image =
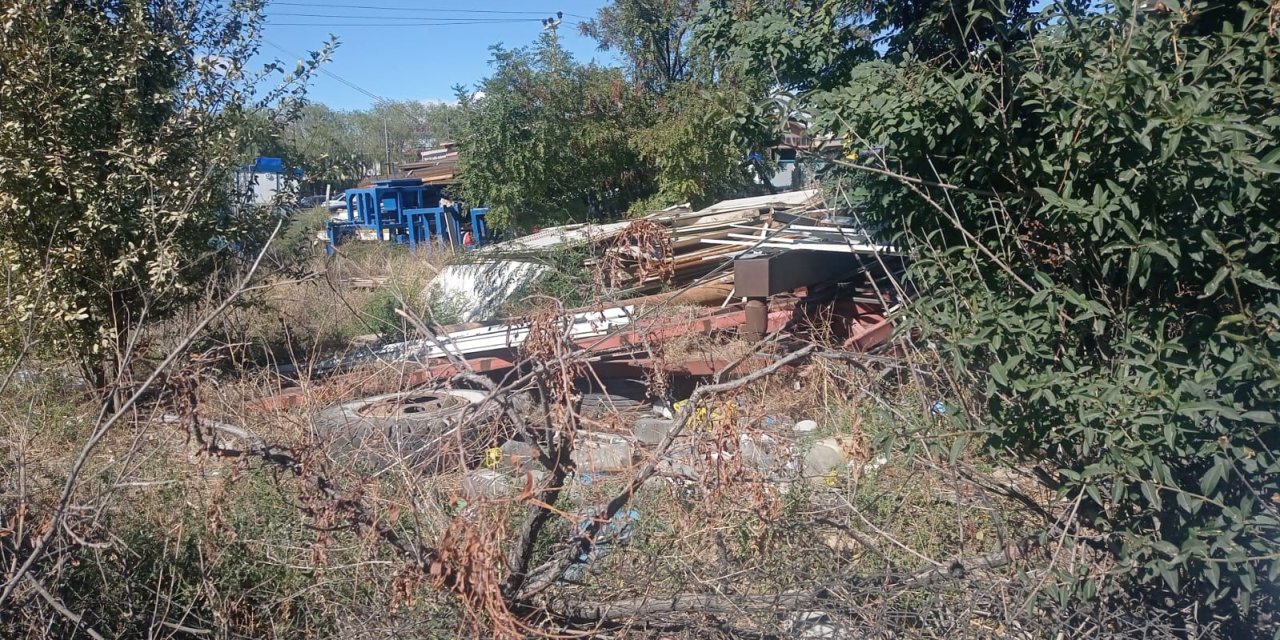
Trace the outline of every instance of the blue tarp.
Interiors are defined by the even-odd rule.
[[[257,157],[254,166],[254,171],[258,173],[272,173],[279,174],[284,173],[284,162],[282,158],[270,157]]]

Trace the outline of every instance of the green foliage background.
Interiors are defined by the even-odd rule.
[[[237,201],[231,174],[261,140],[270,138],[300,105],[303,81],[326,54],[318,53],[285,74],[282,85],[254,93],[261,79],[284,70],[275,65],[254,71],[243,64],[255,53],[262,20],[262,2],[245,2],[231,8],[205,0],[164,2],[21,0],[5,9],[0,28],[0,264],[5,266],[5,306],[0,312],[0,337],[16,350],[26,341],[37,341],[44,352],[78,355],[92,384],[100,389],[118,373],[123,346],[141,324],[161,319],[211,291],[238,263],[233,247],[250,250],[276,222],[267,212]]]
[[[473,100],[461,94],[466,112],[462,148],[463,198],[490,206],[489,222],[496,227],[514,229],[593,216],[606,216],[624,211],[629,202],[651,191],[651,177],[628,142],[628,133],[648,120],[647,100],[624,79],[620,70],[575,62],[547,34],[535,49],[493,49],[495,74],[479,85],[483,96]]]
[[[298,118],[290,123],[281,138],[305,173],[301,190],[305,194],[324,194],[327,185],[335,192],[355,186],[361,178],[378,170],[385,175],[392,170],[385,166],[388,154],[393,167],[420,160],[417,151],[454,141],[460,133],[461,108],[454,104],[410,101],[377,102],[367,110],[339,111],[317,102],[303,106]]]
[[[1150,593],[1167,606],[1203,608],[1205,621],[1219,615],[1238,636],[1271,635],[1280,562],[1280,240],[1275,213],[1280,202],[1280,83],[1276,12],[1271,3],[1164,3],[1167,11],[1120,3],[1091,8],[1059,3],[1030,18],[1025,6],[979,3],[960,12],[956,28],[909,39],[883,26],[927,30],[949,13],[948,3],[921,3],[912,20],[902,22],[911,6],[887,3],[859,13],[852,3],[725,3],[713,3],[706,33],[713,46],[744,66],[770,61],[816,125],[864,153],[837,172],[859,177],[849,197],[868,224],[877,225],[917,256],[910,276],[923,294],[904,314],[911,330],[936,341],[960,383],[954,391],[966,410],[952,418],[979,435],[993,456],[1042,468],[1090,534],[1080,539],[1113,557],[1109,569],[1071,573],[1073,588],[1052,593],[1063,603],[1116,589]],[[810,51],[806,35],[815,20],[844,35],[831,50]],[[877,54],[861,48],[869,40],[885,44]]]
[[[730,71],[713,51],[694,43],[698,3],[691,0],[620,0],[602,8],[596,19],[581,24],[582,31],[625,59],[623,66],[612,68],[575,62],[549,33],[533,49],[494,50],[494,74],[480,84],[476,100],[467,91],[459,94],[464,107],[461,127],[463,195],[468,201],[489,204],[492,223],[517,229],[591,218],[606,218],[688,202],[699,207],[727,197],[756,193],[759,188],[742,164],[751,152],[763,150],[777,139],[776,127],[760,114],[759,101],[765,96],[768,80],[758,74]]]

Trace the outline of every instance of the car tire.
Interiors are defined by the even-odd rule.
[[[314,421],[317,439],[326,445],[332,458],[340,463],[357,466],[372,473],[380,473],[392,467],[402,465],[417,473],[434,474],[476,466],[483,458],[485,450],[499,442],[499,425],[494,408],[466,411],[485,397],[484,392],[447,389],[443,390],[420,390],[375,396],[341,404],[322,411]]]
[[[590,419],[598,419],[615,414],[625,414],[640,413],[649,409],[651,405],[648,395],[647,385],[641,380],[621,378],[607,378],[602,381],[604,389],[594,388],[582,390],[579,403],[579,410],[582,415]]]

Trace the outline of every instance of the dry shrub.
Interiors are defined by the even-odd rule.
[[[389,322],[399,326],[399,319],[379,309],[381,299],[419,314],[426,303],[422,293],[452,254],[447,252],[411,253],[404,247],[379,243],[355,243],[341,247],[335,256],[316,255],[301,269],[291,269],[267,280],[266,286],[232,307],[210,327],[201,349],[221,348],[227,352],[229,364],[242,369],[268,368],[288,364],[306,372],[329,355],[349,349],[353,337],[385,330]],[[148,340],[155,354],[166,353],[194,321],[221,301],[213,297],[172,320],[151,328]]]
[[[723,332],[709,333],[698,331],[688,331],[660,341],[649,341],[645,346],[657,363],[657,367],[676,366],[686,362],[727,363],[736,361],[751,351],[754,345],[749,341],[737,339]],[[692,324],[706,316],[708,309],[700,306],[677,304],[665,304],[658,308],[641,308],[636,312],[640,317],[656,319],[665,326],[677,326]]]
[[[624,285],[633,285],[651,278],[669,283],[674,274],[674,251],[672,246],[670,230],[664,225],[653,220],[641,219],[633,222],[623,229],[605,248],[598,262],[596,272],[597,282],[614,289]]]
[[[520,621],[509,611],[501,588],[505,570],[501,544],[502,522],[490,520],[482,524],[463,516],[458,516],[440,539],[436,551],[436,557],[427,571],[435,588],[453,592],[462,603],[469,620],[476,630],[483,630],[496,639],[523,638]]]

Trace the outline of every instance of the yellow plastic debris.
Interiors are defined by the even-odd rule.
[[[488,449],[485,456],[484,465],[487,468],[492,469],[496,469],[499,465],[502,459],[502,448],[494,447]]]
[[[695,409],[688,425],[694,428],[709,428],[732,420],[736,420],[738,416],[738,405],[731,401],[718,404],[709,412],[707,406],[700,406]],[[672,408],[676,414],[680,414],[688,403],[686,399],[673,403]]]

